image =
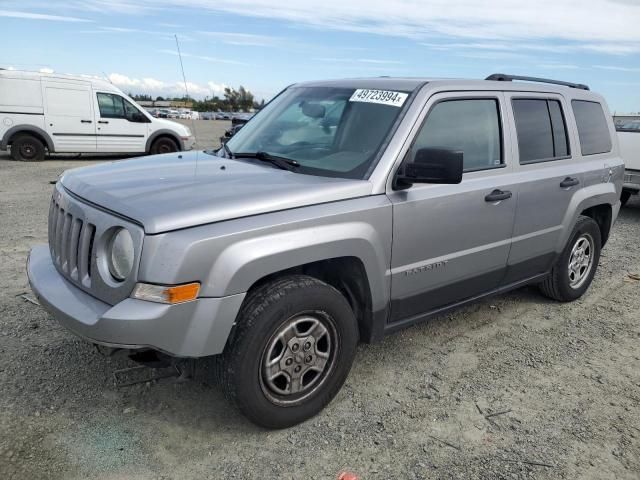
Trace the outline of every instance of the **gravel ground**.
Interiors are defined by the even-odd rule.
[[[266,431],[252,425],[227,404],[212,381],[207,360],[197,362],[195,380],[165,379],[122,388],[114,387],[113,370],[134,365],[130,360],[104,357],[55,323],[42,309],[19,295],[31,296],[24,269],[29,247],[46,241],[46,217],[52,182],[64,169],[84,165],[89,161],[56,159],[38,164],[16,163],[3,156],[0,165],[0,479],[122,479],[251,478],[332,479],[345,467],[359,474],[362,479],[479,478],[640,479],[640,327],[638,320],[640,283],[627,275],[640,272],[640,199],[636,197],[623,211],[604,251],[594,283],[584,298],[569,305],[548,301],[530,287],[478,303],[404,331],[374,345],[362,345],[347,384],[324,412],[303,424],[284,431]],[[199,133],[215,142],[222,127],[216,122],[198,122]]]

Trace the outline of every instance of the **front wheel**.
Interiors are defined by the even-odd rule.
[[[285,428],[299,423],[315,415],[333,399],[346,379],[353,361],[358,340],[358,327],[352,309],[343,295],[331,286],[312,277],[297,275],[276,280],[258,288],[250,293],[240,313],[236,328],[219,363],[218,377],[227,397],[236,403],[243,414],[256,424],[269,428]]]
[[[166,137],[162,137],[154,141],[150,149],[150,155],[162,154],[173,153],[178,151],[178,147],[175,141],[170,138]]]
[[[578,299],[585,293],[592,281],[598,265],[601,249],[601,233],[598,225],[591,217],[581,216],[578,220],[568,242],[549,275],[539,286],[544,295],[556,300],[566,302]]]

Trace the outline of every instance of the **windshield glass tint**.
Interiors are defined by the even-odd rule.
[[[312,87],[294,87],[284,92],[262,110],[228,142],[228,148],[238,156],[263,152],[297,161],[301,165],[297,171],[303,173],[350,178],[365,178],[369,167],[376,157],[383,143],[389,134],[404,105],[408,103],[406,93],[381,91],[375,95],[366,95],[367,91],[348,88]],[[360,96],[352,101],[355,93]]]

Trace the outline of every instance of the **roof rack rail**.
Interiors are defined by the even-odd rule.
[[[567,87],[585,90],[590,90],[589,86],[584,84],[580,84],[556,80],[543,78],[524,76],[504,74],[497,73],[488,76],[485,80],[502,81],[509,81],[518,80],[534,82],[545,83],[557,85],[567,86]]]

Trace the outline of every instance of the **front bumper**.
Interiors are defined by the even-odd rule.
[[[183,150],[185,151],[189,151],[194,149],[196,142],[196,137],[192,135],[188,137],[181,137],[181,139],[183,146]]]
[[[112,306],[97,299],[71,284],[57,271],[51,259],[48,246],[43,245],[32,248],[27,263],[27,273],[31,287],[43,307],[49,311],[59,323],[74,333],[90,342],[116,348],[135,349],[152,348],[174,356],[187,357],[200,357],[222,353],[223,349],[245,295],[244,293],[220,298],[200,298],[194,301],[173,305],[163,304],[128,298]]]

